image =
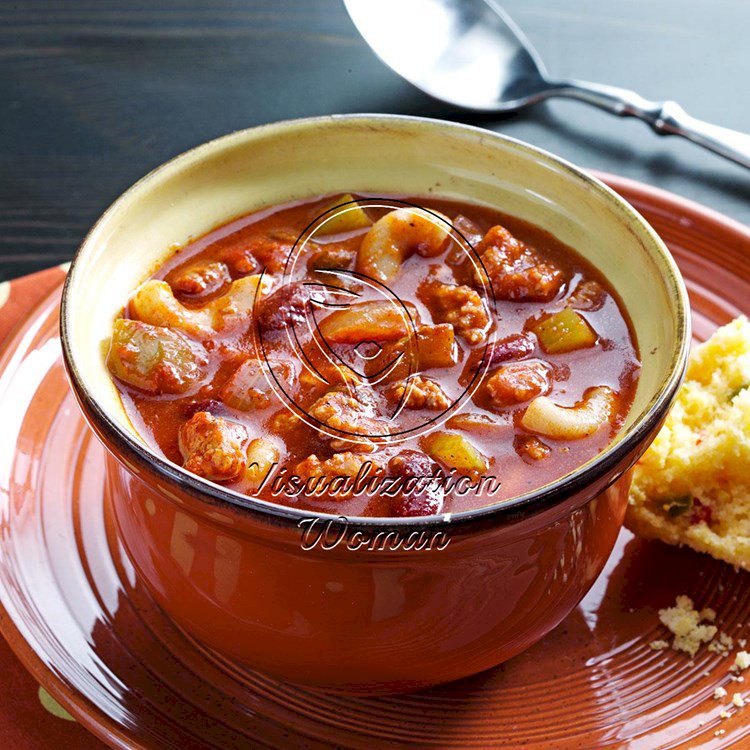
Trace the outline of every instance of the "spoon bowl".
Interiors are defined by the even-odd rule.
[[[659,135],[678,135],[750,169],[750,135],[701,121],[689,115],[674,101],[657,102],[648,100],[630,90],[576,80],[551,80],[538,54],[523,33],[495,0],[343,0],[356,27],[373,50],[390,68],[424,92],[439,100],[467,109],[486,112],[511,112],[537,103],[551,96],[560,96],[579,100],[616,115],[636,117],[644,121]]]
[[[550,88],[543,63],[532,45],[501,7],[492,2],[483,0],[384,0],[345,0],[346,7],[355,25],[376,54],[398,74],[429,95],[463,108],[480,111],[510,112],[539,101],[547,96]]]

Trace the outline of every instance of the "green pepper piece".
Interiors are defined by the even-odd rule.
[[[693,499],[691,496],[687,495],[674,498],[672,498],[661,503],[662,509],[667,512],[670,518],[676,518],[688,511],[692,507]]]

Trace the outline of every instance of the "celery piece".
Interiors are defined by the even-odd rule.
[[[330,212],[321,226],[314,234],[324,236],[344,233],[366,228],[372,225],[372,221],[364,210],[354,200],[353,196],[348,193],[334,200],[325,210]]]
[[[421,439],[423,449],[434,459],[451,468],[455,468],[459,472],[475,477],[487,471],[489,464],[488,459],[463,435],[456,433],[438,431],[429,434]]]
[[[153,326],[139,321],[120,318],[115,321],[107,362],[110,372],[121,381],[147,392],[176,394],[185,392],[204,375],[207,360],[204,350],[198,344],[188,341],[182,334],[164,327]]]
[[[273,397],[273,392],[268,380],[270,370],[276,379],[280,378],[287,388],[292,377],[293,369],[289,363],[270,358],[266,362],[253,358],[243,361],[220,389],[219,394],[221,401],[232,408],[245,412],[255,409],[264,409],[272,403]]]
[[[577,312],[570,307],[566,308],[543,319],[532,328],[545,352],[549,354],[564,353],[594,346],[598,340],[596,335],[586,320]]]

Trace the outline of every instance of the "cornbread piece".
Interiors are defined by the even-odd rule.
[[[675,606],[659,610],[659,618],[674,636],[673,649],[686,652],[691,656],[695,656],[701,644],[710,642],[718,632],[716,626],[703,623],[703,620],[713,621],[715,617],[713,610],[707,609],[700,611],[694,609],[693,601],[687,596],[679,596],[676,600]]]
[[[745,569],[750,569],[750,322],[743,316],[723,327],[691,354],[686,380],[662,430],[635,469],[626,521],[628,528],[645,538],[656,538],[671,544],[683,544]]]

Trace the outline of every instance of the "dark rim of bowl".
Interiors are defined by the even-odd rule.
[[[245,495],[200,478],[157,455],[115,423],[93,397],[75,363],[70,342],[70,301],[79,256],[94,231],[124,197],[165,169],[221,142],[241,135],[286,127],[366,122],[374,119],[387,123],[412,123],[473,134],[482,138],[499,139],[559,167],[605,196],[619,211],[629,215],[650,235],[671,268],[677,324],[677,344],[672,367],[661,391],[654,396],[646,410],[617,444],[608,447],[593,459],[551,483],[531,492],[475,509],[431,516],[402,518],[346,516],[350,528],[385,527],[407,527],[414,530],[429,529],[481,521],[509,521],[535,514],[560,503],[591,485],[622,463],[622,467],[596,493],[601,492],[624,473],[629,453],[638,458],[638,445],[654,430],[665,415],[684,378],[689,350],[690,334],[687,293],[678,270],[663,242],[640,214],[603,182],[565,160],[546,151],[513,138],[477,127],[430,118],[363,113],[287,120],[237,131],[206,142],[167,161],[144,176],[117,198],[103,213],[89,231],[75,254],[64,284],[61,302],[60,328],[63,359],[81,406],[102,433],[136,464],[157,472],[199,501],[216,506],[229,506],[278,524],[297,526],[302,519],[340,520],[343,516],[285,506]]]

